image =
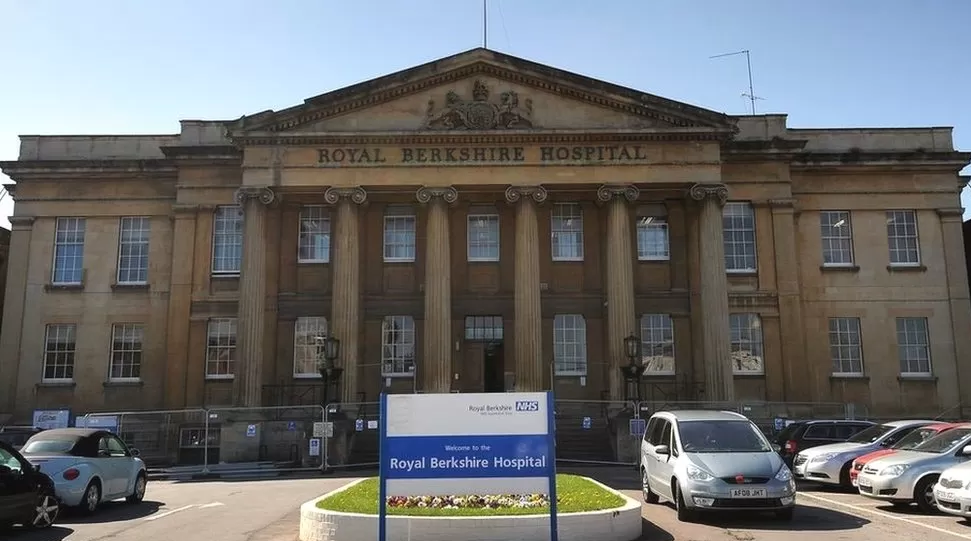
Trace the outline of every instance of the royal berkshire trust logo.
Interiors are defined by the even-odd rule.
[[[503,404],[470,404],[468,407],[470,412],[488,416],[505,415],[511,415],[519,413],[538,413],[540,410],[540,402],[531,400],[515,401],[515,405]]]

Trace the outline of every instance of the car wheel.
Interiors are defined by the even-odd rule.
[[[142,502],[144,498],[147,486],[147,476],[143,473],[139,473],[136,479],[133,493],[126,498],[127,503],[132,504],[136,504]]]
[[[852,484],[850,476],[850,470],[852,467],[852,461],[846,463],[843,467],[840,472],[840,484],[841,488],[851,490],[855,488]]]
[[[934,484],[937,482],[937,477],[926,477],[920,480],[915,487],[914,492],[914,498],[919,509],[924,513],[930,514],[938,512],[936,501],[933,491]]]
[[[793,520],[794,514],[794,508],[788,508],[776,511],[776,517],[780,520],[785,521],[789,521]]]
[[[60,509],[60,505],[56,497],[50,494],[40,494],[28,522],[25,525],[31,528],[38,529],[43,529],[51,527],[57,519]]]
[[[83,498],[79,506],[82,512],[86,514],[94,513],[97,509],[101,502],[101,491],[100,484],[96,481],[91,481],[86,488]]]
[[[659,496],[651,490],[649,483],[649,476],[646,468],[641,468],[642,478],[642,486],[643,498],[645,502],[651,504],[655,504],[659,502]]]
[[[678,520],[682,522],[691,522],[694,518],[694,514],[686,505],[679,484],[671,488],[674,493]]]

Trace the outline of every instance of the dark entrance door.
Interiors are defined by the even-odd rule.
[[[483,368],[484,392],[505,392],[505,372],[503,358],[503,342],[494,342],[486,345],[483,352]]]
[[[505,367],[503,357],[503,322],[500,316],[483,316],[467,316],[465,323],[465,365],[462,376],[466,381],[460,386],[464,392],[505,392]]]

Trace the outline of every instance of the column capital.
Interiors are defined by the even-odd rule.
[[[450,205],[455,203],[458,198],[458,192],[454,187],[449,186],[447,187],[425,187],[419,188],[416,192],[416,198],[419,203],[424,204],[430,203],[434,198],[440,198]]]
[[[726,204],[728,196],[728,189],[726,185],[718,183],[704,184],[699,183],[691,186],[688,192],[689,197],[694,200],[700,202],[710,198],[716,201],[721,206]]]
[[[947,208],[939,208],[935,209],[940,218],[942,218],[942,221],[946,219],[953,219],[959,221],[961,221],[963,217],[965,208],[959,207],[949,207]]]
[[[355,187],[331,187],[326,190],[324,194],[324,198],[327,203],[331,205],[335,205],[342,199],[348,199],[352,202],[358,205],[364,204],[367,199],[367,193],[361,186]]]
[[[610,201],[615,198],[623,197],[629,202],[635,202],[639,197],[639,190],[635,185],[612,184],[605,184],[598,187],[596,194],[598,201],[605,203]]]
[[[262,186],[245,186],[235,190],[234,198],[237,204],[244,205],[249,199],[255,199],[264,205],[269,205],[274,202],[277,198],[276,194],[268,187]]]
[[[31,229],[33,224],[35,220],[35,216],[10,216],[8,219],[11,225],[11,230],[27,230]]]
[[[523,198],[531,198],[537,203],[542,203],[548,198],[548,192],[542,185],[524,186],[509,186],[505,191],[505,197],[507,202],[511,204],[515,204]]]

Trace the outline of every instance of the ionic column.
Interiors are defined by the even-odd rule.
[[[636,187],[628,185],[601,185],[597,191],[597,199],[608,206],[607,220],[606,277],[605,284],[607,307],[607,342],[609,374],[608,378],[611,400],[622,400],[624,396],[624,383],[620,368],[626,361],[625,337],[637,334],[636,319],[634,303],[633,258],[629,205],[639,197],[639,191]]]
[[[243,209],[243,240],[238,307],[237,354],[233,392],[233,403],[238,406],[257,407],[261,404],[262,392],[262,369],[264,353],[264,315],[266,304],[265,230],[267,206],[275,200],[275,193],[267,187],[242,187],[235,192],[235,200]]]
[[[323,197],[327,203],[336,207],[333,235],[331,244],[333,252],[331,259],[332,277],[332,307],[329,329],[332,336],[340,341],[340,349],[336,365],[343,368],[340,397],[342,402],[356,402],[358,386],[359,348],[361,308],[361,290],[359,206],[366,202],[367,194],[362,187],[336,188],[327,189]]]
[[[448,206],[456,202],[458,195],[453,187],[434,188],[424,187],[416,192],[417,201],[427,207],[424,290],[424,345],[422,356],[421,374],[423,391],[429,393],[448,393],[451,389],[451,272]]]
[[[690,197],[700,203],[699,218],[699,229],[702,327],[703,331],[703,362],[705,369],[705,401],[734,401],[734,383],[730,352],[728,286],[724,255],[724,244],[722,209],[727,200],[728,190],[724,184],[694,184],[689,191]]]
[[[536,205],[546,200],[548,192],[541,186],[509,186],[505,192],[506,201],[516,206],[515,232],[516,236],[515,252],[514,317],[514,349],[516,373],[516,390],[522,392],[539,391],[544,389],[544,366],[542,354],[542,320],[540,282],[539,239]]]

